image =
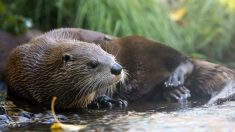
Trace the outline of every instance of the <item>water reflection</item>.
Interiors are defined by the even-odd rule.
[[[154,131],[222,131],[235,131],[235,102],[233,101],[225,103],[221,105],[216,105],[208,107],[203,105],[205,103],[204,100],[198,100],[196,101],[192,101],[177,103],[170,103],[138,102],[135,104],[130,105],[127,109],[99,110],[82,110],[71,112],[63,113],[65,112],[57,112],[58,117],[62,122],[76,124],[87,124],[88,126],[84,131],[147,131],[145,132]],[[39,110],[36,108],[31,108],[29,105],[21,103],[17,103],[18,107],[10,101],[5,102],[3,99],[0,103],[4,102],[7,114],[10,116],[9,122],[3,123],[1,125],[0,130],[7,131],[23,131],[27,130],[32,131],[48,131],[50,127],[50,124],[54,122],[51,112],[43,109]]]

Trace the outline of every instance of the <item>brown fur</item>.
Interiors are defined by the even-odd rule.
[[[118,53],[116,57],[119,62],[123,65],[128,72],[128,78],[125,88],[120,88],[119,95],[124,96],[126,100],[134,101],[138,99],[143,99],[143,97],[148,96],[152,93],[156,94],[150,96],[161,96],[163,90],[164,82],[168,79],[171,74],[180,64],[188,59],[186,56],[169,47],[164,45],[147,39],[143,37],[137,36],[128,36],[130,37],[125,37],[113,40],[110,45],[114,49],[116,49],[116,51],[113,50],[113,54],[118,51]]]
[[[0,31],[0,80],[2,79],[2,75],[5,68],[5,64],[7,59],[7,57],[12,49],[19,45],[23,43],[25,43],[29,41],[33,38],[39,35],[41,35],[41,32],[36,30],[29,30],[28,32],[18,36],[15,36],[9,33],[2,31]]]
[[[180,65],[183,62],[187,61],[191,61],[193,67],[190,65],[184,67],[185,73],[187,74],[183,85],[190,90],[192,98],[206,98],[210,99],[214,97],[220,93],[227,86],[230,81],[234,82],[235,78],[234,79],[235,71],[226,67],[222,65],[216,64],[201,60],[195,59],[191,59],[187,57],[181,53],[171,48],[160,43],[155,42],[142,37],[136,36],[126,37],[117,39],[112,41],[112,45],[119,50],[119,54],[117,55],[117,59],[128,71],[129,75],[129,79],[127,83],[126,89],[118,90],[117,96],[122,97],[129,100],[134,101],[139,100],[137,99],[143,100],[143,98],[162,100],[163,96],[162,96],[167,88],[164,85],[164,84]],[[223,99],[229,99],[235,95],[233,95],[235,89],[229,88],[230,90],[229,92],[228,89],[226,95],[223,95]],[[230,87],[235,87],[234,83],[231,84]]]
[[[187,74],[183,85],[190,90],[192,98],[206,98],[210,99],[218,95],[231,81],[234,82],[235,78],[234,79],[235,71],[226,67],[222,65],[216,64],[201,60],[195,59],[190,59],[181,53],[169,47],[164,45],[147,39],[142,37],[135,36],[126,37],[117,39],[112,41],[112,45],[117,45],[115,48],[119,50],[119,55],[118,53],[117,58],[128,71],[129,75],[129,79],[127,83],[126,89],[121,89],[117,95],[119,97],[123,97],[128,100],[135,101],[139,99],[143,100],[143,98],[154,99],[161,100],[166,88],[164,84],[180,65],[183,62],[187,61],[191,61],[193,67],[189,66],[184,67],[185,73]],[[223,100],[234,98],[232,94],[234,93],[235,89],[229,88],[228,89],[223,96]],[[229,87],[235,87],[233,82]],[[218,103],[215,101],[221,98],[214,99],[214,103]]]
[[[81,40],[87,42],[93,42],[101,46],[106,51],[116,56],[116,58],[124,67],[128,72],[128,78],[125,85],[118,85],[118,92],[115,92],[115,96],[117,96],[131,101],[135,101],[147,97],[161,99],[162,95],[166,88],[164,84],[175,71],[180,66],[182,62],[191,61],[194,67],[185,67],[185,72],[187,75],[183,85],[187,87],[190,90],[193,97],[212,97],[212,95],[217,94],[223,89],[227,82],[234,80],[234,71],[223,66],[195,59],[191,59],[179,52],[167,46],[147,39],[143,37],[134,36],[119,38],[110,37],[104,34],[87,30],[66,28],[64,29],[59,29],[46,33],[44,36],[55,39],[62,39],[66,42],[71,42],[67,40]],[[100,90],[95,93],[91,92],[82,97],[76,98],[67,98],[71,96],[65,93],[59,96],[62,97],[67,97],[58,101],[61,102],[65,102],[66,107],[83,106],[82,103],[75,102],[71,103],[74,100],[84,100],[85,104],[89,103],[93,99],[99,94],[106,93],[102,90]],[[32,85],[32,83],[39,87],[42,84],[48,84],[43,76],[51,72],[52,68],[46,72],[40,71],[34,71],[35,76],[31,77],[36,80],[29,81],[27,85]],[[16,93],[23,93],[22,97],[28,98],[29,92],[23,90],[19,84],[22,79],[16,78],[9,80],[8,78],[8,83],[14,83],[21,88],[18,92],[17,89],[9,88]],[[34,95],[42,96],[48,102],[49,99],[48,96],[54,95],[49,92],[54,89],[51,87],[46,90],[41,90],[42,88],[37,87],[36,89],[40,89],[43,93]],[[53,48],[52,61],[46,57],[38,60],[52,64],[57,52],[56,48]],[[17,62],[17,57],[20,57],[25,54],[20,55],[16,55],[9,59]],[[11,69],[8,70],[9,74],[18,75],[18,73]],[[37,62],[39,57],[41,56],[35,55],[31,61]],[[21,63],[23,65],[18,67],[24,68],[26,63]],[[30,43],[37,43],[38,38]],[[23,53],[28,50],[23,48],[21,53]],[[26,73],[22,69],[17,72]],[[25,85],[27,78],[23,77]],[[31,67],[36,68],[32,63]],[[94,55],[97,53],[89,52]],[[72,79],[66,79],[71,82]],[[58,48],[62,50],[66,48]],[[57,84],[61,81],[57,80]],[[29,48],[31,53],[32,48]],[[48,40],[44,41],[48,43]],[[46,51],[43,48],[42,51]],[[72,87],[72,84],[68,85]],[[12,66],[16,64],[11,64]]]
[[[116,56],[117,59],[127,70],[129,74],[128,79],[125,86],[119,86],[118,97],[124,97],[125,99],[134,101],[138,99],[142,99],[147,96],[148,97],[157,96],[158,99],[162,97],[162,93],[165,89],[164,84],[175,71],[178,66],[183,62],[188,60],[192,61],[193,67],[185,67],[186,73],[188,74],[184,84],[191,92],[192,97],[199,97],[210,98],[219,93],[226,85],[229,81],[234,80],[234,71],[221,65],[211,63],[206,61],[194,59],[190,59],[181,53],[171,48],[160,43],[155,42],[139,36],[132,36],[128,37],[118,38],[113,38],[109,41],[102,39],[94,41],[93,37],[90,41],[88,37],[82,41],[92,42],[99,42],[102,48],[108,52]],[[60,30],[59,28],[58,32],[70,32],[71,29],[66,29]],[[81,33],[80,29],[72,29],[72,32],[77,32]],[[101,38],[104,38],[104,34],[100,33]],[[92,32],[86,31],[86,35],[88,33],[92,34]],[[80,38],[75,36],[74,38],[79,40]],[[94,36],[98,35],[96,33]],[[99,39],[98,37],[95,38]]]
[[[210,98],[219,93],[227,84],[229,82],[234,80],[235,71],[226,67],[222,65],[216,64],[201,60],[193,59],[194,69],[192,73],[187,80],[185,84],[186,87],[190,90],[194,97],[205,97]]]
[[[17,96],[28,100],[35,101],[46,106],[49,106],[51,101],[52,96],[57,96],[58,100],[56,104],[57,108],[74,108],[85,107],[100,94],[104,94],[107,92],[112,92],[115,88],[116,83],[124,78],[124,72],[119,75],[114,75],[110,73],[111,66],[115,63],[115,58],[110,54],[109,54],[96,45],[91,43],[82,42],[74,39],[68,36],[70,34],[54,34],[49,32],[32,40],[28,43],[17,47],[10,54],[7,62],[7,66],[5,74],[5,80],[11,93]],[[96,61],[100,64],[94,69],[90,68],[88,65],[91,61]],[[68,62],[62,58],[69,58]]]

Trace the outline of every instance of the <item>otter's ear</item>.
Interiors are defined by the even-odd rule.
[[[66,64],[72,61],[73,61],[73,56],[70,54],[63,54],[62,59],[63,63]]]

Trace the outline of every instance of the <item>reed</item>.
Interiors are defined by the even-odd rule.
[[[53,28],[64,27],[76,27],[94,30],[117,36],[137,35],[141,35],[151,39],[165,43],[176,49],[194,57],[201,58],[210,58],[210,60],[223,60],[224,53],[232,52],[234,40],[235,30],[232,28],[235,27],[235,11],[230,10],[225,6],[221,4],[219,0],[171,0],[171,3],[166,2],[166,0],[86,0],[15,0],[12,3],[7,0],[3,0],[10,8],[14,13],[19,14],[32,19],[34,24],[34,27],[45,30],[49,30]],[[174,13],[183,8],[185,9],[185,14],[177,21],[171,19],[170,14]]]

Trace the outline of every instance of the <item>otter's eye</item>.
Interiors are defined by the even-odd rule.
[[[73,60],[73,56],[69,54],[64,54],[62,57],[62,59],[65,64]]]
[[[95,68],[99,65],[99,62],[97,61],[91,61],[87,63],[88,66],[94,69]]]

